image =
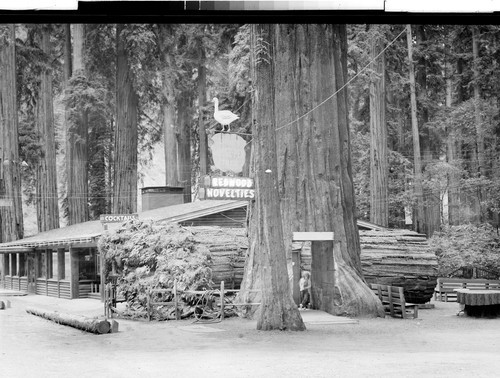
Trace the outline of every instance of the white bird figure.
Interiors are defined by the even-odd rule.
[[[239,117],[239,116],[235,114],[228,110],[223,110],[219,111],[218,106],[219,102],[217,98],[214,97],[212,101],[215,105],[214,106],[214,119],[218,122],[223,126],[222,130],[224,131],[224,126],[227,125],[228,127],[227,131],[229,132],[230,130],[230,123],[240,118]]]

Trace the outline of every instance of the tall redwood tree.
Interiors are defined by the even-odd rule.
[[[79,103],[71,104],[72,110],[67,109],[66,116],[66,161],[67,183],[68,215],[68,225],[84,222],[89,219],[88,200],[88,119],[87,112]],[[65,56],[64,77],[67,81],[72,77],[77,83],[85,80],[86,74],[84,61],[85,51],[85,26],[82,24],[72,24],[73,36],[73,55],[71,55],[71,29],[66,26],[65,33]]]
[[[116,28],[116,42],[117,62],[116,85],[116,115],[114,159],[113,194],[113,209],[114,213],[133,213],[137,211],[137,166],[138,130],[137,126],[138,122],[138,99],[134,89],[129,65],[127,55],[125,31],[124,25],[118,24]]]
[[[370,221],[376,224],[387,227],[389,219],[388,176],[388,157],[386,113],[385,64],[384,44],[383,25],[371,25],[370,28],[372,32],[371,49],[370,57],[372,60],[371,66],[369,90],[370,108]]]
[[[45,231],[59,227],[59,213],[57,183],[56,162],[56,155],[53,100],[52,82],[53,78],[52,72],[50,68],[44,68],[40,75],[40,87],[38,97],[36,126],[44,149],[44,153],[41,158],[36,170],[36,197],[37,219],[38,231]],[[51,57],[50,32],[50,26],[43,24],[40,28],[40,42],[42,51],[47,57]]]
[[[19,157],[17,100],[15,36],[15,24],[10,24],[0,25],[0,144],[0,242],[7,242],[23,238],[23,221],[20,166]]]
[[[272,38],[268,39],[259,36],[263,42],[253,49],[257,62],[272,62],[273,74],[266,79],[274,92],[274,98],[261,97],[255,99],[258,107],[274,102],[274,117],[276,124],[278,183],[283,233],[283,245],[287,252],[287,271],[281,272],[282,278],[288,280],[291,275],[291,244],[293,231],[307,231],[311,232],[334,231],[333,252],[331,243],[320,243],[317,249],[313,248],[312,265],[313,305],[334,314],[365,315],[372,316],[383,315],[383,309],[380,302],[365,283],[361,271],[359,235],[354,215],[355,209],[354,191],[352,179],[346,91],[344,87],[347,80],[346,30],[344,25],[280,25],[269,26]],[[249,255],[246,261],[245,272],[239,299],[255,301],[260,298],[252,298],[251,290],[268,285],[262,275],[267,267],[259,261],[260,242],[258,237],[251,233]],[[268,156],[260,156],[254,149],[254,166],[257,180],[262,167],[257,164],[273,164]],[[261,213],[258,218],[253,213],[251,224],[264,223],[266,228],[278,226],[267,220]],[[274,254],[280,254],[281,245],[277,245]],[[266,205],[273,209],[275,204],[267,201]],[[260,196],[258,182],[256,196]]]

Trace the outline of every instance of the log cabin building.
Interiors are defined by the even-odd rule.
[[[100,256],[97,247],[97,240],[104,231],[101,221],[90,221],[41,233],[34,236],[0,245],[0,261],[1,287],[30,293],[71,299],[80,298],[101,298]],[[155,221],[171,221],[197,230],[197,241],[206,244],[212,255],[213,283],[218,284],[223,279],[228,287],[239,288],[242,278],[248,241],[246,235],[246,225],[247,201],[231,200],[207,200],[154,208],[139,213],[139,219],[151,219]],[[417,303],[425,303],[432,297],[437,277],[437,258],[429,251],[425,236],[408,230],[392,230],[358,219],[358,227],[360,231],[362,269],[367,282],[404,286],[407,299]],[[292,245],[292,259],[294,263],[293,296],[298,300],[298,283],[301,270],[311,270],[311,243],[298,242]],[[120,223],[108,224],[110,230],[119,227]],[[159,201],[160,206],[165,202]]]
[[[0,244],[0,261],[1,287],[36,294],[71,299],[92,297],[101,299],[100,257],[97,248],[97,242],[104,230],[102,222],[97,220],[73,225],[40,233],[36,235],[15,241]],[[224,200],[212,200],[173,205],[144,211],[138,214],[140,219],[151,219],[155,221],[171,221],[186,226],[205,226],[215,225],[223,227],[241,228],[246,226],[246,201]],[[109,223],[109,230],[119,227],[121,223]]]

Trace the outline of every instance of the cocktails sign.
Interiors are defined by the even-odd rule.
[[[100,215],[100,221],[103,223],[119,223],[127,221],[133,219],[139,219],[139,218],[138,214],[104,214]]]
[[[255,198],[254,179],[243,177],[214,177],[206,176],[204,179],[204,187],[200,189],[200,199],[223,199],[246,200],[250,200]]]

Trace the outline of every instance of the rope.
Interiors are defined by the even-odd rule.
[[[402,29],[404,30],[401,32],[378,54],[366,65],[355,75],[350,79],[339,89],[320,103],[304,114],[295,120],[277,128],[276,131],[277,131],[291,125],[296,122],[305,117],[324,104],[335,96],[355,79],[363,72],[387,50],[400,36],[406,32],[406,29]]]

